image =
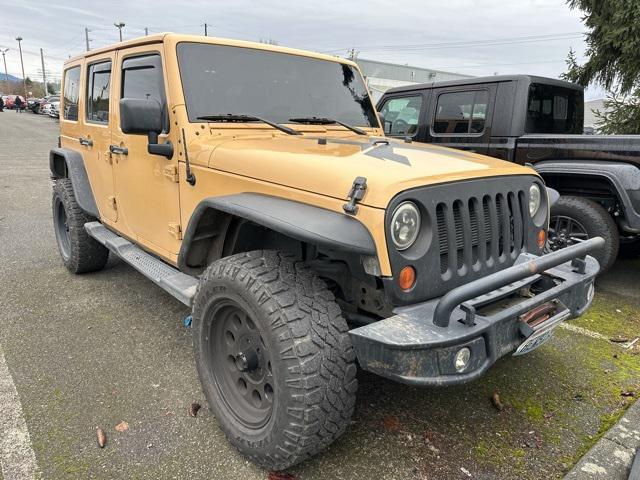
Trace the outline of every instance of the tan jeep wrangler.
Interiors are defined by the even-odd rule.
[[[55,233],[64,264],[74,274],[102,269],[111,251],[192,309],[195,358],[204,393],[229,441],[258,464],[273,469],[284,469],[322,450],[343,433],[353,412],[357,387],[356,366],[400,382],[428,386],[452,385],[477,379],[501,356],[525,353],[542,344],[561,321],[581,314],[592,301],[598,263],[586,254],[603,244],[599,237],[553,253],[543,254],[551,195],[533,169],[470,153],[384,137],[362,76],[355,63],[339,58],[270,45],[163,33],[88,52],[64,64],[60,146],[50,152]]]

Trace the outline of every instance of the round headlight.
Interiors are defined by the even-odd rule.
[[[539,209],[541,204],[541,191],[539,186],[535,183],[530,186],[529,205],[529,209],[531,217],[535,216]]]
[[[393,214],[391,222],[391,235],[393,243],[398,250],[404,250],[410,247],[415,241],[418,235],[420,227],[420,214],[416,205],[411,202],[404,202],[397,207]]]

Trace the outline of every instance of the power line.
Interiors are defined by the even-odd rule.
[[[436,49],[487,46],[505,45],[512,44],[529,43],[579,38],[583,36],[583,32],[569,32],[567,33],[540,35],[533,35],[516,37],[493,39],[477,40],[450,42],[415,44],[377,45],[359,46],[357,50],[380,51],[398,51]],[[332,53],[347,50],[349,48],[338,48],[340,49],[323,50],[322,53]]]

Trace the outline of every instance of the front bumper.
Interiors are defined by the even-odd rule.
[[[442,297],[422,303],[396,309],[393,316],[350,331],[350,336],[360,365],[363,369],[403,383],[428,386],[435,386],[465,383],[480,377],[497,359],[514,351],[529,337],[548,327],[550,323],[566,318],[579,316],[588,308],[593,298],[594,279],[599,270],[598,262],[586,254],[603,245],[604,241],[598,237],[540,257],[522,253],[513,266],[452,290]],[[555,310],[552,318],[533,327],[527,321],[527,314],[537,307],[552,305]],[[456,352],[465,347],[471,351],[469,364],[461,372],[455,369]]]

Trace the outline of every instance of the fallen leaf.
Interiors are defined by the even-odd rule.
[[[96,427],[97,442],[99,447],[103,449],[106,444],[106,440],[107,441],[106,435],[103,430],[98,427]]]
[[[201,405],[198,403],[192,403],[188,411],[189,416],[194,417],[196,417],[199,410],[201,409]]]
[[[127,422],[123,421],[122,422],[115,426],[115,430],[122,433],[123,432],[128,430],[129,426]]]
[[[399,431],[401,429],[401,425],[397,417],[393,416],[386,416],[382,419],[382,423],[385,428],[390,431],[395,432]]]
[[[270,471],[267,478],[269,480],[296,480],[296,477],[290,474],[283,472]]]
[[[611,337],[610,340],[611,342],[618,343],[626,343],[630,340],[626,337],[619,336],[617,337]]]
[[[499,395],[498,392],[494,392],[491,398],[492,402],[494,406],[498,411],[503,411],[504,407],[503,403],[502,403]]]

